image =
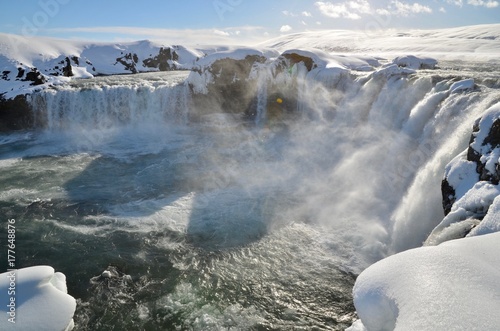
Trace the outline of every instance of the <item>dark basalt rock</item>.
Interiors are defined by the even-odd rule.
[[[496,171],[492,173],[486,169],[486,164],[481,161],[482,156],[483,156],[480,152],[475,150],[471,145],[475,142],[479,129],[479,120],[475,125],[472,133],[469,147],[467,153],[467,160],[471,161],[476,163],[476,171],[479,175],[481,181],[486,181],[490,182],[495,185],[499,184],[500,180],[500,172],[498,162],[496,165]],[[485,154],[491,153],[493,149],[500,147],[500,118],[497,118],[494,122],[490,129],[488,134],[484,140],[481,145],[484,146],[488,146],[487,150]]]
[[[496,119],[492,126],[488,135],[485,139],[483,145],[490,144],[492,148],[500,147],[500,118]]]
[[[63,68],[62,70],[65,77],[70,77],[74,76],[72,69],[71,63],[69,57],[66,57],[65,60],[66,64]]]
[[[71,58],[76,65],[79,66],[79,58],[76,56],[75,56],[71,57]]]
[[[286,53],[288,54],[283,54],[282,57],[288,60],[288,66],[292,66],[297,63],[304,63],[304,64],[308,70],[309,71],[317,67],[317,66],[311,58],[295,53]]]
[[[491,154],[493,150],[500,147],[500,116],[493,121],[492,126],[488,129],[488,133],[482,142],[479,142],[481,146],[481,151],[478,151],[472,147],[476,145],[476,142],[480,128],[480,118],[474,124],[466,156],[466,160],[475,163],[477,172],[479,176],[479,181],[483,181],[491,183],[493,185],[498,185],[500,181],[500,165],[497,161],[495,165],[495,170],[492,174],[486,167],[486,164],[483,157]],[[441,187],[443,202],[443,208],[446,216],[450,211],[457,198],[456,197],[455,190],[448,182],[447,178],[443,178]],[[485,215],[478,215],[482,218]]]
[[[18,76],[17,74],[16,79],[20,79],[24,76],[25,72],[25,70],[23,68],[19,67],[18,70]]]
[[[10,71],[4,71],[3,70],[1,79],[9,81],[7,80],[10,80],[8,76],[10,73]]]
[[[134,74],[139,72],[137,71],[136,65],[138,61],[138,58],[137,54],[129,53],[125,55],[116,59],[117,62],[115,64],[119,63],[123,65],[125,69],[129,71]]]
[[[12,99],[7,100],[0,96],[0,132],[4,132],[9,131],[27,129],[32,128],[34,124],[34,116],[30,106],[27,101],[25,95],[19,95]]]
[[[46,79],[36,68],[32,68],[30,72],[27,73],[25,79],[24,77],[23,81],[32,81],[32,82],[30,85],[36,86],[34,85],[40,85],[46,83]]]
[[[179,57],[177,53],[173,49],[169,48],[165,48],[161,47],[159,51],[158,55],[154,57],[143,60],[143,66],[150,68],[157,68],[161,71],[175,70],[176,68],[175,66],[170,64],[169,61],[178,61]]]
[[[448,179],[443,179],[441,185],[441,189],[443,200],[442,202],[443,208],[445,215],[446,215],[450,212],[452,207],[456,200],[456,194],[455,189],[451,186],[447,180]]]

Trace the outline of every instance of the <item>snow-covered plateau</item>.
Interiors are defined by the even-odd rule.
[[[2,186],[0,209],[18,212],[10,216],[25,226],[26,241],[39,242],[47,257],[26,248],[23,265],[54,264],[68,277],[68,296],[64,276],[45,266],[20,269],[16,275],[18,325],[30,325],[20,329],[71,330],[76,309],[75,325],[81,329],[106,328],[118,310],[125,326],[149,328],[173,326],[196,330],[283,329],[414,330],[500,330],[500,284],[500,187],[500,25],[483,25],[438,30],[340,31],[318,31],[287,35],[250,47],[169,45],[161,42],[97,43],[0,34],[0,113]],[[88,264],[62,271],[65,258],[74,262],[79,253],[99,261],[101,270]],[[351,291],[355,309],[346,301],[346,294],[326,286],[330,276]],[[82,290],[81,279],[107,268],[111,269],[92,279],[90,289]],[[2,302],[7,302],[8,272],[0,280]],[[91,253],[85,243],[107,247],[101,254]],[[67,235],[68,247],[61,238],[51,239],[54,232]],[[143,274],[130,277],[114,267]],[[91,290],[97,293],[92,299],[79,299]],[[67,258],[52,245],[68,250]],[[109,311],[99,300],[109,301]],[[0,324],[10,326],[6,317]]]

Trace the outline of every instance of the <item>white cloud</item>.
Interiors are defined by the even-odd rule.
[[[282,14],[286,16],[294,17],[298,16],[298,15],[292,12],[285,10],[281,12],[283,13]]]
[[[432,9],[430,7],[417,3],[409,4],[411,3],[404,3],[398,0],[393,0],[387,8],[381,8],[376,10],[376,14],[384,16],[399,16],[406,17],[415,14],[427,14],[432,13]]]
[[[219,44],[223,45],[236,44],[251,44],[264,41],[268,38],[263,38],[262,33],[263,27],[255,26],[248,26],[232,27],[221,29],[162,29],[135,27],[118,26],[111,27],[92,27],[64,28],[44,29],[49,33],[56,33],[73,34],[74,37],[81,36],[80,39],[88,40],[103,40],[101,39],[109,40],[107,35],[111,34],[115,35],[117,41],[129,41],[143,39],[155,40],[170,44],[181,44],[186,46],[200,44]]]
[[[340,18],[340,17],[348,19],[356,20],[361,18],[361,14],[365,14],[370,13],[371,9],[370,4],[365,0],[353,0],[340,3],[323,2],[321,1],[316,2],[315,5],[320,11],[323,15],[334,18]]]
[[[397,0],[396,0],[392,2],[392,4],[395,8],[395,14],[399,16],[408,16],[411,14],[428,13],[432,13],[432,9],[430,7],[422,5],[418,3],[416,3],[410,4],[401,2]]]
[[[302,14],[302,16],[308,17],[312,17],[312,14],[311,13],[307,11],[304,11],[300,14]]]
[[[446,11],[444,7],[442,7],[438,10],[442,13],[446,13]]]
[[[483,6],[489,8],[494,8],[499,6],[499,2],[490,0],[486,1],[480,0],[468,0],[467,3],[474,6]]]
[[[302,25],[307,26],[308,24],[306,22],[302,20],[301,23]]]
[[[449,0],[445,1],[449,4],[451,4],[455,5],[459,7],[462,7],[463,5],[463,0]]]
[[[362,13],[366,14],[371,12],[371,7],[367,0],[356,0],[355,1],[351,1],[347,2],[348,6],[353,10],[360,12],[358,13]]]
[[[280,28],[280,32],[285,33],[291,31],[293,28],[289,25],[284,25]]]
[[[384,9],[377,9],[376,12],[378,15],[385,16],[390,16],[391,14],[392,13],[388,11],[390,10]]]
[[[229,32],[218,30],[214,30],[214,32],[213,30],[214,34],[222,36],[229,36],[230,34]]]

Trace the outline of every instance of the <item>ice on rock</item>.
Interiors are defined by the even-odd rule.
[[[437,246],[412,249],[389,257],[371,266],[361,273],[356,282],[353,292],[357,312],[365,328],[370,331],[387,330],[417,330],[421,331],[450,330],[500,330],[500,299],[500,288],[497,283],[500,278],[500,254],[498,254],[498,243],[500,239],[500,232],[486,235],[450,241]],[[358,323],[354,330],[363,330]]]
[[[63,273],[57,272],[50,266],[34,266],[0,274],[0,297],[3,303],[0,307],[1,316],[0,325],[0,330],[26,330],[49,331],[67,331],[72,330],[74,326],[73,317],[76,307],[76,302],[74,298],[67,294],[66,279]]]

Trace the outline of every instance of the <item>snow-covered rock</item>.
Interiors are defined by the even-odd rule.
[[[493,220],[500,223],[500,214],[496,208],[489,208],[500,194],[499,184],[500,178],[500,102],[491,107],[475,124],[468,149],[456,157],[448,164],[442,184],[443,204],[446,215],[442,221],[432,232],[426,241],[426,245],[435,245],[447,240],[461,238],[467,235],[474,235],[491,232],[498,227]],[[487,217],[488,223],[485,230],[473,229],[477,226],[481,227],[481,220]]]
[[[435,69],[437,64],[437,60],[432,58],[424,57],[419,57],[412,55],[402,56],[396,57],[392,62],[400,67],[405,67],[411,69]]]
[[[457,93],[462,91],[469,90],[474,88],[474,80],[472,79],[466,79],[453,83],[450,87],[451,94],[452,93]]]
[[[76,302],[74,298],[67,294],[66,281],[65,275],[59,272],[55,272],[53,268],[48,266],[37,266],[21,269],[0,274],[0,297],[3,303],[0,308],[0,310],[3,314],[0,320],[0,329],[5,330],[25,330],[68,331],[74,329],[73,317],[76,307]]]

